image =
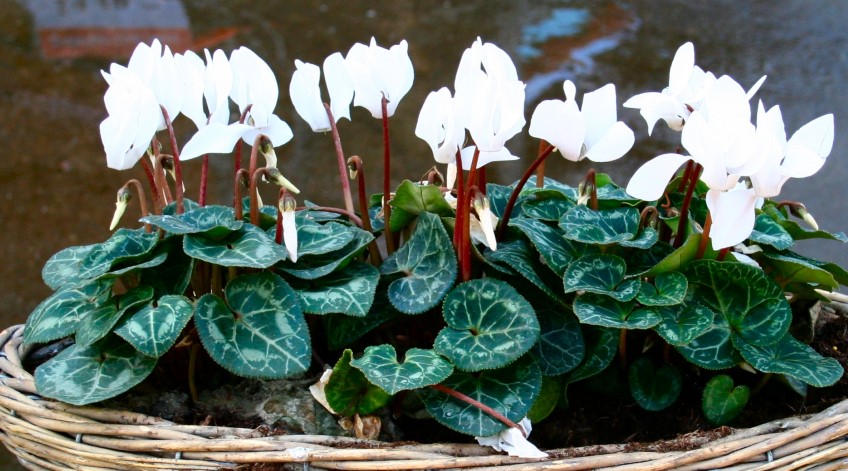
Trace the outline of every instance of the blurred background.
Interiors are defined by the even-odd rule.
[[[354,42],[367,43],[373,35],[386,48],[406,38],[417,77],[391,122],[393,184],[420,177],[434,164],[428,146],[413,135],[420,107],[429,92],[452,84],[461,54],[478,36],[508,51],[527,85],[526,117],[528,121],[538,101],[562,97],[562,80],[573,79],[581,95],[611,82],[616,85],[619,104],[637,93],[660,90],[668,84],[668,70],[676,49],[687,40],[695,44],[697,65],[718,75],[729,74],[748,89],[764,73],[769,77],[757,95],[768,107],[780,104],[788,135],[813,118],[834,112],[837,138],[827,163],[815,177],[787,182],[780,198],[803,201],[825,230],[848,231],[846,176],[848,172],[848,95],[844,86],[848,73],[848,1],[771,0],[767,2],[647,0],[594,1],[536,0],[438,1],[430,0],[356,1],[169,0],[0,0],[0,211],[0,320],[4,326],[23,322],[31,310],[50,292],[40,279],[41,266],[55,252],[65,247],[105,241],[116,191],[129,178],[144,179],[140,167],[122,173],[107,168],[97,126],[106,116],[102,98],[107,86],[100,73],[114,61],[125,65],[136,43],[158,38],[175,52],[219,48],[227,52],[246,45],[270,64],[281,87],[276,113],[291,125],[296,138],[277,150],[282,172],[302,190],[302,197],[323,205],[342,206],[330,134],[315,134],[295,113],[287,92],[296,59],[319,64],[332,52],[346,53]],[[680,137],[660,123],[648,141],[645,123],[637,111],[621,108],[618,115],[636,132],[637,145],[626,158],[596,167],[622,185],[642,162],[658,154],[675,151]],[[377,191],[382,144],[381,124],[362,108],[353,108],[352,120],[339,123],[345,153],[360,155],[371,170],[370,190]],[[488,180],[506,184],[517,179],[535,155],[538,143],[522,134],[507,143],[522,160],[491,165]],[[211,201],[226,204],[230,199],[230,159],[213,155]],[[574,186],[590,166],[551,157],[546,174]],[[848,254],[839,242],[802,245],[802,254],[848,265]],[[185,164],[187,194],[196,200],[200,159]],[[185,143],[196,128],[182,117],[176,126],[180,142]],[[0,469],[20,469],[3,448]],[[124,218],[127,226],[139,215],[134,205]]]

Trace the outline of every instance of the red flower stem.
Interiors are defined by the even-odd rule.
[[[159,195],[158,187],[153,171],[150,166],[150,163],[143,157],[141,160],[143,169],[147,179],[150,190],[152,195],[154,210],[157,214],[161,213],[161,209],[164,205],[162,204]]]
[[[691,159],[687,161],[685,169],[682,175],[682,177],[677,189],[678,192],[682,192],[686,187],[687,182],[691,177],[691,172],[693,171],[695,163],[694,160]]]
[[[324,103],[324,107],[327,113],[330,125],[337,158],[340,181],[342,189],[346,211],[353,213],[354,209],[349,182],[342,145],[336,122],[329,104]]]
[[[470,397],[460,392],[441,384],[430,385],[430,387],[450,396],[458,400],[473,406],[488,414],[497,420],[512,428],[518,428],[526,438],[526,434],[523,428],[494,409],[485,404]]]
[[[286,193],[286,188],[280,188],[278,199],[277,210],[275,242],[279,245],[283,245],[283,211],[280,207],[283,199]]]
[[[545,166],[544,161],[537,165],[536,172],[536,188],[544,188]],[[539,147],[537,155],[541,155],[546,150],[549,145],[549,143],[543,139],[539,143]]]
[[[125,183],[121,190],[127,189],[128,186],[133,186],[135,189],[138,196],[140,210],[142,218],[149,215],[149,214],[146,202],[146,198],[144,194],[143,187],[137,179],[131,179]],[[150,224],[145,222],[144,227],[146,233],[151,233],[152,231]]]
[[[201,174],[200,185],[198,201],[200,206],[202,207],[206,205],[207,187],[208,181],[209,159],[208,153],[202,156],[202,161]]]
[[[464,198],[464,173],[462,159],[460,150],[457,150],[455,159],[456,161],[457,170],[456,183],[457,181],[456,212],[453,241],[455,250],[457,251],[457,255],[460,261],[461,259],[460,251],[461,233],[461,211],[458,209],[462,207],[462,202]]]
[[[369,232],[373,231],[370,220],[370,216],[368,212],[368,200],[366,190],[366,184],[363,164],[359,156],[354,155],[347,160],[348,164],[352,171],[357,181],[359,206],[363,229]],[[369,244],[369,256],[373,266],[378,267],[382,264],[382,258],[377,245],[376,240],[372,240]]]
[[[252,177],[257,170],[258,153],[261,146],[262,140],[265,139],[265,136],[261,134],[257,134],[253,142],[250,156],[249,167],[248,172]]]
[[[717,258],[716,256],[717,261],[724,261],[724,260],[728,253],[730,249],[730,247],[726,247],[718,251]]]
[[[384,149],[384,156],[383,163],[384,167],[383,182],[383,201],[382,199],[384,222],[384,235],[386,243],[387,255],[391,255],[395,250],[394,237],[390,228],[390,223],[391,209],[389,203],[391,191],[390,184],[390,149],[387,99],[384,95],[381,100]]]
[[[553,145],[548,144],[546,148],[540,152],[536,159],[531,164],[524,173],[511,194],[499,222],[496,234],[496,239],[501,242],[504,236],[515,204],[519,195],[526,183],[540,165],[542,165],[547,157],[550,156],[554,149]]]
[[[592,210],[597,211],[599,206],[598,202],[597,193],[596,172],[594,169],[590,169],[587,173],[584,181],[590,192],[589,206]]]
[[[173,201],[173,197],[170,190],[165,173],[164,166],[165,161],[171,158],[169,155],[158,153],[155,156],[154,177],[161,192],[163,200],[163,207]]]
[[[709,238],[712,223],[710,211],[707,214],[697,252],[695,258],[697,260],[702,259],[706,251],[708,240],[709,242],[710,236]]]
[[[363,227],[362,219],[354,213],[351,213],[341,208],[328,207],[322,206],[302,206],[295,208],[296,211],[309,210],[329,212],[342,215],[347,217],[355,224],[360,228],[364,228]]]
[[[651,225],[653,221],[658,220],[659,218],[659,213],[658,209],[654,206],[647,206],[640,212],[640,228],[645,228]]]
[[[169,136],[173,158],[176,200],[176,214],[181,214],[184,212],[183,191],[183,180],[180,161],[179,151],[175,133],[172,125],[171,120],[165,107],[160,105]]]
[[[241,202],[241,186],[243,182],[249,178],[248,170],[241,168],[236,173],[234,179],[234,204],[235,220],[243,220],[243,210]]]
[[[241,162],[242,148],[243,142],[240,138],[237,142],[234,157],[234,173],[236,173],[240,170],[241,166]],[[241,115],[239,120],[239,124],[244,124],[246,120],[248,114],[252,107],[252,104],[246,107],[244,111]]]
[[[688,224],[690,203],[701,172],[703,168],[700,164],[695,164],[692,172],[691,172],[685,197],[681,206],[678,225],[673,247],[678,248],[682,245],[686,235],[686,231]]]
[[[486,173],[486,168],[485,166],[479,169],[478,168],[477,183],[478,191],[484,195],[486,194],[486,186],[487,182]]]
[[[472,272],[471,267],[471,262],[472,250],[470,238],[471,203],[479,191],[477,185],[469,185],[466,191],[465,204],[462,208],[463,213],[462,236],[461,240],[462,242],[461,250],[462,256],[460,270],[462,281],[467,281],[471,279]]]
[[[250,186],[249,190],[250,202],[250,220],[252,225],[259,226],[259,213],[258,182],[261,177],[267,174],[268,167],[262,167],[255,170],[250,177]]]

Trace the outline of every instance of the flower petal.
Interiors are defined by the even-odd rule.
[[[694,46],[690,41],[680,46],[676,52],[670,68],[668,92],[673,96],[679,96],[685,89],[689,82],[690,76],[695,65],[695,61]]]
[[[230,125],[226,125],[219,123],[210,123],[209,125],[199,130],[185,145],[180,156],[181,161],[192,159],[205,154],[224,153],[228,153],[232,151],[236,143],[244,135],[255,128],[245,124],[234,123]]]
[[[747,239],[753,230],[755,223],[755,205],[758,198],[753,189],[743,189],[738,188],[727,191],[709,190],[706,196],[706,201],[712,220],[712,224],[709,235],[712,242],[713,250],[719,250],[723,248],[733,246]]]
[[[324,75],[330,98],[331,109],[337,123],[340,118],[350,119],[350,107],[354,94],[354,82],[345,65],[344,57],[340,53],[336,52],[327,57],[323,64]]]
[[[558,100],[546,100],[539,103],[533,113],[528,133],[534,137],[545,140],[555,146],[566,159],[576,162],[580,157],[586,130],[586,124],[582,115],[574,104]]]
[[[668,183],[681,165],[690,159],[689,157],[674,153],[668,153],[656,157],[645,163],[636,171],[627,185],[626,192],[632,196],[647,201],[653,201],[659,199],[663,194]]]
[[[621,157],[630,150],[635,142],[635,137],[633,131],[623,122],[620,121],[613,124],[605,134],[592,146],[587,149],[584,157],[595,162],[607,162],[615,160]]]
[[[296,69],[292,76],[289,89],[290,96],[296,111],[310,126],[314,132],[326,131],[331,128],[328,116],[321,100],[319,86],[321,70],[316,65],[295,60]]]
[[[583,98],[581,111],[587,124],[586,135],[584,143],[587,148],[593,147],[607,132],[617,120],[616,101],[615,88],[613,84],[608,84],[592,92],[586,93]]]

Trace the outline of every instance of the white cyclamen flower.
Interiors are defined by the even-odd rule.
[[[448,88],[444,87],[439,90],[431,93],[427,96],[420,112],[418,121],[415,130],[415,135],[427,142],[433,152],[434,158],[438,163],[449,164],[455,163],[456,154],[465,135],[465,130],[456,119],[454,108],[454,101]]]
[[[414,70],[408,54],[408,43],[404,40],[388,49],[378,46],[373,36],[369,46],[359,43],[353,45],[345,58],[345,66],[353,79],[355,92],[353,105],[367,108],[375,118],[382,118],[382,97],[387,98],[387,117],[393,116],[398,105],[401,100],[411,88],[414,78]]]
[[[109,116],[100,125],[100,133],[107,159],[108,167],[119,170],[130,169],[145,154],[158,127],[162,114],[153,91],[137,76],[126,68],[117,64],[112,64],[109,73],[102,72],[109,86],[104,96],[104,102]]]
[[[191,51],[187,51],[183,54],[175,54],[175,60],[182,76],[184,97],[182,113],[191,119],[199,130],[212,122],[227,124],[230,115],[229,106],[229,96],[233,83],[232,70],[225,53],[221,50],[217,50],[212,54],[205,50],[206,63],[196,54]]]
[[[295,60],[296,70],[292,77],[289,90],[291,99],[298,114],[309,124],[313,131],[318,132],[328,131],[332,128],[322,100],[319,86],[321,70],[316,65]],[[350,119],[350,104],[354,94],[354,83],[345,65],[344,59],[340,53],[334,53],[326,58],[323,64],[324,75],[330,98],[331,111],[336,122],[341,118]]]
[[[165,108],[171,121],[175,120],[181,111],[183,96],[182,80],[175,59],[168,46],[163,47],[156,38],[149,46],[143,43],[138,44],[130,58],[127,68],[137,76],[151,89],[157,100],[157,104]],[[159,130],[165,129],[167,125],[164,120],[164,116],[161,116],[157,128]]]
[[[576,88],[572,82],[568,80],[563,83],[566,100],[548,100],[541,102],[533,113],[529,130],[530,135],[547,141],[558,149],[565,158],[575,162],[585,158],[597,162],[606,162],[618,159],[631,149],[635,141],[634,132],[621,121],[617,121],[615,85],[609,84],[597,90],[584,95],[582,109],[578,109],[575,98]]]

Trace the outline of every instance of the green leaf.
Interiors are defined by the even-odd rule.
[[[744,385],[734,387],[734,383],[731,377],[727,375],[717,375],[708,382],[703,392],[702,401],[702,409],[707,420],[712,424],[716,426],[724,425],[728,423],[741,413],[748,401],[750,394],[750,389]]]
[[[404,180],[398,187],[389,203],[392,207],[390,222],[392,231],[396,232],[401,230],[409,224],[422,213],[426,212],[443,216],[454,216],[454,211],[444,198],[440,188],[434,185],[424,185]]]
[[[212,294],[206,294],[196,301],[195,322],[202,343],[212,358],[227,370],[240,376],[262,378],[283,378],[305,371],[311,362],[311,350],[309,333],[295,293],[279,276],[268,272],[242,275],[230,281],[225,288],[226,303]]]
[[[821,239],[832,240],[843,242],[848,242],[848,238],[843,232],[833,233],[823,230],[809,230],[803,227],[797,222],[789,219],[773,204],[767,203],[763,206],[763,211],[770,216],[785,230],[786,230],[795,241],[811,239],[817,238]]]
[[[380,276],[379,271],[374,267],[368,264],[354,260],[342,270],[335,272],[313,281],[294,279],[287,280],[297,294],[304,312],[311,314],[320,314],[338,313],[361,317],[366,315],[371,307]]]
[[[786,334],[780,341],[770,345],[760,346],[752,344],[737,336],[733,336],[733,343],[748,363],[756,369],[763,372],[783,374],[801,381],[815,387],[824,387],[834,385],[843,376],[843,368],[835,358],[823,357],[808,345],[804,344],[793,338],[790,334]]]
[[[352,230],[350,226],[335,222],[329,222],[325,224],[319,224],[304,216],[299,216],[304,212],[299,212],[296,220],[296,224],[298,237],[298,245],[297,252],[299,257],[310,255],[320,255],[343,249],[355,239],[355,230]],[[275,237],[276,231],[276,226],[271,233],[271,237]]]
[[[539,395],[527,415],[528,419],[533,423],[537,423],[548,417],[554,410],[558,402],[564,388],[562,378],[560,377],[543,376],[541,389]]]
[[[686,296],[681,304],[670,306],[659,306],[654,309],[661,319],[660,323],[655,326],[655,331],[668,343],[676,346],[687,345],[712,326],[716,314],[697,300],[694,294],[694,290],[689,290]]]
[[[139,286],[123,294],[115,297],[109,302],[100,307],[90,314],[81,318],[79,327],[76,332],[75,341],[81,346],[88,346],[100,340],[110,333],[113,328],[128,310],[153,299],[153,288],[146,286]]]
[[[337,350],[347,346],[380,325],[389,320],[403,315],[389,302],[385,284],[381,283],[378,287],[371,308],[364,317],[354,317],[342,314],[330,314],[323,316],[324,324],[324,329],[326,332],[329,350]]]
[[[420,215],[412,236],[407,243],[386,259],[380,269],[381,273],[388,275],[399,273],[404,274],[389,285],[389,299],[399,311],[409,314],[423,313],[438,304],[452,286],[457,274],[457,262],[451,241],[437,215],[425,212]]]
[[[675,250],[669,243],[659,241],[648,249],[632,251],[628,254],[627,263],[627,278],[631,278],[644,276]]]
[[[194,312],[194,307],[186,297],[175,295],[165,295],[155,302],[147,305],[124,320],[115,332],[136,348],[141,353],[156,358],[160,357],[172,347]]]
[[[539,365],[541,373],[546,376],[556,376],[569,372],[579,365],[583,359],[585,352],[585,347],[581,328],[575,317],[562,309],[546,304],[545,307],[536,307],[535,309],[540,327],[540,338],[531,351]]]
[[[540,328],[532,306],[513,288],[507,283],[489,278],[473,280],[460,284],[444,297],[444,315],[447,325],[438,335],[434,343],[434,349],[449,359],[460,369],[466,371],[478,371],[498,368],[512,363],[530,349],[539,339]]]
[[[614,329],[590,326],[586,326],[583,330],[584,340],[586,350],[582,363],[575,369],[570,372],[566,377],[566,384],[573,383],[596,375],[608,367],[616,356],[618,350],[620,334],[620,329]]]
[[[507,202],[515,186],[505,186],[491,183],[487,183],[486,188],[486,194],[490,201],[490,207],[492,212],[498,217],[502,217]],[[517,217],[517,216],[521,215],[523,204],[520,197],[514,206],[512,215]]]
[[[58,252],[51,257],[45,264],[42,270],[42,277],[44,281],[51,289],[56,290],[65,286],[72,286],[77,285],[86,279],[80,276],[81,264],[98,245],[97,243],[91,245],[69,247]]]
[[[181,238],[172,237],[160,242],[156,250],[167,254],[166,261],[154,268],[144,268],[139,273],[140,283],[152,287],[156,298],[171,294],[183,294],[188,287],[194,267],[194,259],[186,255],[183,251]]]
[[[497,269],[504,265],[508,266],[510,274],[519,274],[529,281],[556,302],[562,303],[558,295],[541,276],[545,272],[552,273],[538,261],[538,255],[530,247],[526,241],[520,239],[499,244],[497,251],[486,250],[484,257]]]
[[[561,231],[540,221],[532,219],[519,217],[511,219],[509,225],[518,228],[525,234],[546,263],[558,276],[562,276],[570,263],[582,255],[595,252],[596,248],[567,240],[563,236]]]
[[[573,262],[566,271],[564,278],[564,286],[565,292],[585,291],[593,293],[602,294],[623,302],[633,300],[639,293],[641,285],[638,279],[625,280],[626,266],[624,259],[615,255],[601,254],[585,255]]]
[[[403,362],[398,362],[397,355],[394,347],[390,345],[368,346],[361,357],[350,362],[351,365],[360,370],[371,383],[375,384],[391,395],[395,395],[400,391],[416,389],[427,386],[440,383],[450,376],[453,371],[453,365],[448,361],[431,350],[412,348],[405,352]]]
[[[360,254],[373,239],[373,235],[361,229],[350,227],[348,231],[353,231],[353,239],[341,249],[318,255],[310,255],[299,257],[296,264],[288,260],[281,262],[277,268],[282,271],[301,279],[314,280],[325,276],[348,265],[354,258]]]
[[[688,284],[686,277],[682,274],[678,272],[666,272],[658,275],[654,280],[654,285],[647,282],[642,282],[640,292],[636,299],[644,305],[651,306],[673,306],[681,303],[686,295]]]
[[[832,273],[826,269],[817,265],[813,260],[787,250],[780,252],[769,250],[764,250],[756,255],[757,260],[764,268],[769,270],[772,277],[784,286],[792,284],[812,284],[832,290],[838,288],[839,284]]]
[[[734,349],[730,339],[731,335],[730,325],[725,317],[720,313],[716,313],[712,323],[703,333],[687,344],[675,347],[680,354],[690,362],[705,369],[714,370],[729,368],[735,366]]]
[[[329,405],[341,416],[348,417],[358,414],[371,414],[390,402],[391,396],[379,387],[369,382],[363,373],[351,365],[352,357],[352,351],[348,349],[344,351],[342,356],[333,368],[331,376],[325,388],[325,394]]]
[[[522,216],[545,221],[558,222],[566,212],[575,206],[575,203],[568,199],[561,193],[557,191],[547,191],[544,195],[540,195],[539,192],[533,194],[534,199],[526,201],[522,207]]]
[[[760,269],[746,264],[734,262],[720,262],[713,260],[700,260],[689,263],[684,272],[690,284],[694,286],[699,300],[714,312],[722,314],[727,320],[732,331],[754,345],[766,345],[779,341],[788,330],[792,317],[791,310],[780,287]]]
[[[504,368],[476,373],[456,371],[441,385],[459,392],[486,405],[514,422],[518,422],[528,413],[541,389],[542,377],[535,362],[524,359]],[[423,388],[418,392],[428,412],[440,423],[458,432],[476,436],[494,436],[507,428],[505,424],[478,408],[444,393],[430,388]]]
[[[196,259],[217,265],[228,267],[267,268],[286,258],[288,253],[283,246],[276,243],[259,228],[250,224],[245,224],[241,229],[220,240],[211,239],[199,234],[191,234],[184,236],[183,248],[186,254]]]
[[[570,240],[589,244],[606,245],[633,240],[639,231],[640,214],[637,209],[630,207],[619,208],[595,211],[583,205],[578,205],[567,212],[559,222],[560,227],[564,230],[564,237]]]
[[[645,307],[640,308],[631,302],[620,302],[610,297],[591,293],[585,293],[576,298],[574,304],[574,312],[583,324],[623,329],[650,329],[659,323],[661,319],[655,308]]]
[[[152,215],[141,218],[141,221],[154,225],[169,233],[181,235],[188,234],[203,234],[210,239],[220,239],[232,232],[241,229],[245,222],[236,220],[234,210],[230,207],[210,205],[190,210],[178,215]]]
[[[660,261],[650,270],[640,275],[648,277],[653,277],[665,272],[679,271],[684,266],[695,259],[700,244],[701,234],[692,234],[686,240],[683,245],[666,256]]]
[[[628,370],[628,380],[632,396],[642,408],[651,411],[660,411],[672,405],[678,398],[682,390],[682,376],[678,370],[669,364],[664,364],[658,370],[646,357],[640,357],[631,364]]]
[[[28,318],[24,330],[24,343],[28,344],[48,342],[73,334],[77,329],[81,320],[95,312],[99,307],[110,299],[114,279],[93,281],[75,288],[67,288],[56,292],[38,305]]]
[[[630,247],[645,250],[650,248],[658,242],[658,234],[655,229],[648,227],[640,230],[633,239],[621,241],[617,244],[623,247]]]
[[[81,262],[78,276],[83,279],[88,279],[98,277],[108,272],[113,268],[123,263],[135,261],[151,252],[157,244],[158,235],[154,233],[148,233],[141,230],[131,230],[120,227],[106,242],[97,245],[90,251],[85,259]]]
[[[788,249],[794,245],[794,240],[788,232],[769,216],[765,214],[761,214],[756,217],[755,227],[749,237],[750,240],[759,244],[764,244],[769,245],[779,250]]]
[[[142,381],[152,372],[156,364],[156,359],[138,353],[129,345],[119,339],[111,338],[91,346],[72,345],[47,362],[39,366],[35,372],[35,383],[38,393],[42,396],[77,405],[87,405],[111,398],[128,390]]]

